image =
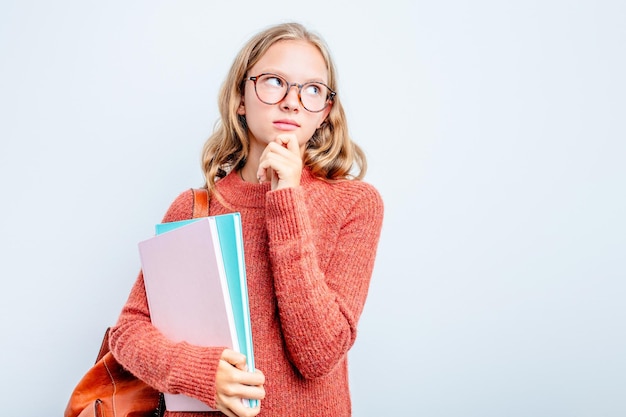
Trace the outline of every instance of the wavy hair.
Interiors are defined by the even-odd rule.
[[[249,140],[245,117],[237,113],[243,93],[244,79],[248,72],[274,43],[287,40],[301,40],[309,42],[319,50],[326,64],[328,75],[328,85],[333,91],[338,91],[336,71],[328,48],[322,38],[298,23],[285,23],[267,28],[250,39],[237,55],[219,92],[218,101],[220,117],[212,134],[204,144],[202,152],[202,166],[206,180],[205,187],[211,192],[215,190],[216,181],[224,177],[233,169],[240,169],[245,165],[249,151]],[[346,118],[339,95],[335,95],[329,114],[324,122],[307,142],[303,160],[304,165],[309,168],[314,176],[329,181],[344,179],[362,179],[367,169],[365,153],[349,137]]]

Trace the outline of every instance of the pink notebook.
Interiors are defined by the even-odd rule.
[[[194,345],[207,346],[225,346],[238,351],[236,332],[216,227],[214,219],[205,218],[138,243],[148,301],[152,322],[165,336],[174,341],[186,341]],[[164,393],[167,411],[214,411],[207,405],[196,399],[179,394]]]

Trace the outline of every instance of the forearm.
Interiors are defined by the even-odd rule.
[[[305,378],[321,377],[329,373],[344,357],[354,342],[356,335],[356,318],[351,310],[342,306],[341,297],[326,284],[324,275],[317,266],[311,265],[310,259],[316,256],[309,254],[310,250],[305,249],[300,254],[303,258],[298,262],[293,262],[293,258],[274,268],[275,288],[282,330],[286,345],[291,360]],[[274,253],[271,258],[278,260],[282,257]]]
[[[141,274],[137,280],[115,326],[111,329],[110,340],[111,350],[120,363],[138,377],[161,392],[180,393],[197,398],[211,406],[215,400],[215,374],[223,348],[211,348],[194,346],[184,342],[176,343],[166,339],[151,323]]]
[[[337,222],[345,226],[329,231],[315,230],[304,203],[305,197],[300,188],[280,193],[274,193],[268,197],[268,232],[274,284],[285,342],[291,359],[302,375],[311,378],[326,375],[343,359],[355,340],[357,323],[367,295],[380,228],[381,213],[371,210],[369,214],[366,207],[353,211],[348,209],[332,214],[341,217]],[[370,219],[374,211],[374,222]],[[316,247],[315,235],[318,239]]]

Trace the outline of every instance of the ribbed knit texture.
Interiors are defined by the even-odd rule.
[[[351,416],[351,407],[347,370],[347,353],[355,341],[357,325],[367,294],[383,219],[383,205],[377,190],[363,181],[342,181],[330,183],[314,178],[306,168],[302,173],[301,187],[271,191],[269,184],[245,183],[233,172],[216,184],[222,199],[212,196],[210,203],[210,215],[240,211],[242,219],[252,327],[256,365],[266,376],[266,397],[261,403],[261,416]],[[215,374],[223,347],[206,348],[168,341],[151,325],[143,281],[140,274],[110,336],[111,349],[116,358],[133,373],[160,391],[187,394],[215,407]],[[191,218],[193,198],[190,190],[183,192],[173,203],[162,221],[167,222]],[[168,413],[166,417],[195,417],[223,414],[219,413]]]

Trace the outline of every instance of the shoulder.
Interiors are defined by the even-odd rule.
[[[384,204],[381,196],[377,189],[372,185],[366,182],[359,180],[349,180],[344,182],[345,191],[350,197],[351,206],[349,208],[350,212],[355,218],[359,217],[370,223],[372,227],[379,229],[382,225],[384,213]]]
[[[188,189],[179,194],[169,207],[164,217],[162,222],[172,222],[182,220],[190,219],[193,214],[193,193],[191,189]]]
[[[329,182],[320,180],[316,182],[315,189],[316,199],[329,201],[331,200],[336,209],[340,211],[353,212],[364,212],[376,217],[382,217],[384,209],[384,204],[381,196],[377,189],[371,184],[360,180],[344,180]]]
[[[357,201],[361,202],[368,201],[373,205],[383,207],[383,201],[381,196],[377,189],[371,184],[360,180],[348,180],[343,182],[342,184],[345,188],[347,193],[352,194]]]
[[[372,184],[359,180],[342,180],[335,182],[329,184],[335,194],[346,202],[361,203],[366,203],[370,205],[383,207],[383,201],[381,196],[377,189]]]

